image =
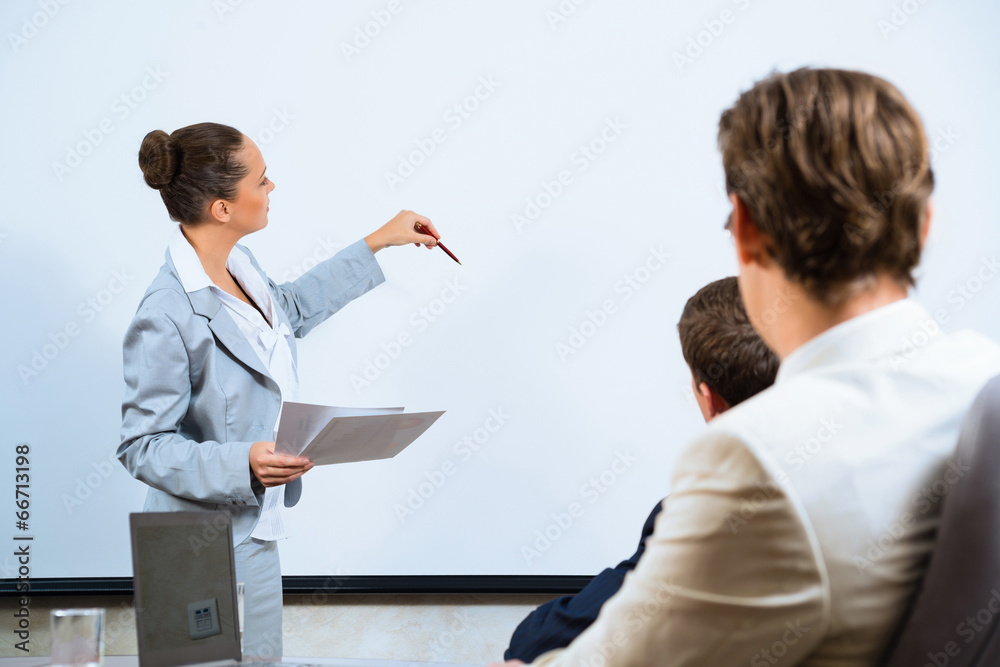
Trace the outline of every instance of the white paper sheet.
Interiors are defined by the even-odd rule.
[[[383,459],[393,457],[414,441],[432,425],[444,412],[403,413],[403,408],[345,408],[286,402],[283,407],[275,447],[276,452],[304,456],[318,465]]]

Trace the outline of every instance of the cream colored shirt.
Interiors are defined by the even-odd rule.
[[[957,443],[960,421],[979,389],[1000,371],[1000,346],[975,333],[945,334],[919,304],[907,298],[830,328],[784,359],[774,386],[718,417],[681,455],[674,470],[670,496],[635,570],[627,576],[620,591],[605,604],[596,622],[567,648],[541,655],[535,664],[550,666],[657,665],[751,666],[800,665],[819,667],[875,665],[922,572],[922,563],[932,547],[942,493],[965,472],[945,462]]]

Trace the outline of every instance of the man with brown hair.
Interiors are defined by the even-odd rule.
[[[741,293],[752,324],[782,363],[774,386],[715,419],[680,456],[672,476],[670,500],[658,518],[642,559],[590,628],[565,649],[542,655],[537,664],[556,665],[875,665],[924,570],[936,530],[941,496],[965,471],[945,464],[957,441],[960,419],[988,379],[1000,373],[1000,346],[974,333],[945,334],[922,306],[906,297],[931,219],[929,198],[933,185],[926,139],[919,117],[899,91],[881,78],[858,72],[809,68],[767,77],[748,90],[721,116],[719,137],[732,211],[729,223],[736,245]]]
[[[692,373],[692,387],[701,412],[706,422],[772,385],[778,369],[779,360],[760,338],[751,324],[742,302],[737,279],[733,276],[712,282],[702,288],[688,300],[677,325],[683,356]]]
[[[743,306],[736,277],[727,277],[704,286],[687,301],[678,324],[682,353],[691,370],[693,387],[700,410],[706,422],[772,385],[779,365],[777,357],[761,340],[752,327]],[[597,574],[579,594],[555,598],[535,610],[516,627],[504,657],[508,659],[532,660],[548,650],[567,646],[595,620],[603,604],[618,591],[625,576],[634,569],[642,556],[663,504],[658,502],[644,523],[638,548],[630,558]]]

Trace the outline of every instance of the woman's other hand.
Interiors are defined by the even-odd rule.
[[[300,477],[315,466],[309,459],[290,455],[274,453],[275,442],[259,441],[252,444],[249,456],[250,467],[257,480],[265,487],[273,487],[288,483]]]
[[[403,210],[379,229],[365,238],[373,253],[386,247],[404,245],[408,243],[413,243],[418,246],[423,244],[428,248],[432,248],[436,245],[440,235],[429,219],[410,210]],[[418,223],[430,234],[417,231]]]

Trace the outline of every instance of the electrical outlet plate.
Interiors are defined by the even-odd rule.
[[[189,624],[190,639],[200,639],[221,634],[221,627],[219,622],[217,600],[214,598],[193,602],[188,605],[187,612]]]

